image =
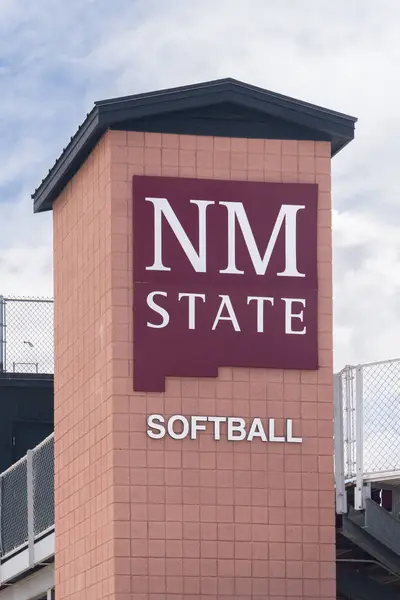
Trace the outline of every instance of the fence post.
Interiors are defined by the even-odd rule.
[[[34,513],[33,490],[33,451],[28,449],[27,454],[27,504],[28,526],[28,542],[29,564],[31,568],[34,564]]]
[[[365,498],[363,490],[364,480],[363,466],[364,460],[363,452],[364,448],[363,439],[364,430],[363,407],[363,367],[359,364],[356,369],[356,404],[355,402],[356,413],[356,481],[354,503],[355,510],[363,510],[365,506]]]
[[[5,372],[5,317],[5,301],[3,296],[0,296],[0,373]]]
[[[353,458],[354,450],[353,446],[352,429],[353,408],[352,387],[352,367],[348,365],[344,368],[345,376],[345,401],[346,423],[346,435],[345,440],[347,449],[346,456],[346,473],[349,478],[352,474],[355,467]]]
[[[344,464],[344,441],[343,418],[342,376],[341,373],[334,375],[334,450],[335,472],[336,509],[337,514],[347,514],[347,499],[345,487]]]

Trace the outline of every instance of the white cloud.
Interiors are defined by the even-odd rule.
[[[38,169],[42,168],[46,157],[43,147],[35,139],[28,137],[24,137],[15,144],[15,151],[10,154],[6,150],[0,155],[2,167],[0,174],[0,186],[4,186],[13,182],[23,179],[28,174],[29,177],[35,177]]]
[[[43,294],[52,292],[50,215],[32,216],[28,194],[39,182],[96,99],[228,76],[357,116],[356,140],[333,160],[335,251],[335,334],[336,366],[400,354],[400,317],[396,308],[400,285],[400,247],[395,224],[400,215],[397,183],[400,117],[398,113],[400,48],[398,41],[400,10],[399,0],[360,0],[331,2],[327,0],[205,0],[201,2],[182,0],[99,0],[95,2],[75,0],[57,4],[51,0],[0,2],[0,75],[5,82],[0,100],[0,210],[0,293]]]

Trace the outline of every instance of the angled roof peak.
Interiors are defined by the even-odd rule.
[[[188,92],[207,89],[210,90],[226,85],[233,85],[237,84],[246,86],[247,84],[233,78],[223,78],[221,79],[213,80],[206,82],[195,83],[183,86],[179,86],[172,88],[163,88],[159,90],[154,90],[120,97],[116,97],[101,100],[93,102],[97,106],[105,104],[117,102],[127,102],[134,99],[153,97],[175,94],[182,92]]]
[[[199,135],[276,139],[304,139],[320,141],[331,141],[332,157],[353,139],[356,118],[286,96],[230,78],[216,80],[127,96],[96,101],[94,107],[32,196],[35,212],[51,210],[53,202],[83,163],[100,138],[107,129],[118,129]]]

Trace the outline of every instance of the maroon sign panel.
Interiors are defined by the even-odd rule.
[[[133,180],[134,226],[134,387],[135,391],[164,392],[165,376],[194,377],[216,377],[220,366],[261,367],[296,369],[318,369],[317,319],[317,185],[311,184],[244,182],[135,176]]]

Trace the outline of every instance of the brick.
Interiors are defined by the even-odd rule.
[[[65,600],[76,600],[75,585],[82,596],[109,600],[113,592],[117,600],[177,600],[183,596],[195,600],[201,596],[252,599],[334,598],[334,488],[332,450],[332,315],[330,146],[327,142],[236,139],[134,132],[108,132],[54,204],[56,321],[61,324],[57,327],[55,416],[57,437],[56,454],[56,496],[59,500],[56,521],[58,552],[56,565],[57,591]],[[132,383],[132,227],[131,176],[139,174],[244,180],[317,182],[319,186],[318,245],[320,371],[314,372],[221,367],[217,379],[167,378],[165,394],[134,394]],[[205,434],[197,440],[149,440],[145,433],[148,412],[171,414],[217,414],[294,419],[304,439],[302,446],[254,443],[224,444]],[[72,556],[79,557],[73,582],[64,588],[59,576],[70,568]],[[63,285],[72,269],[76,277],[75,289]],[[74,512],[75,522],[60,516]],[[105,331],[100,341],[99,326]]]

